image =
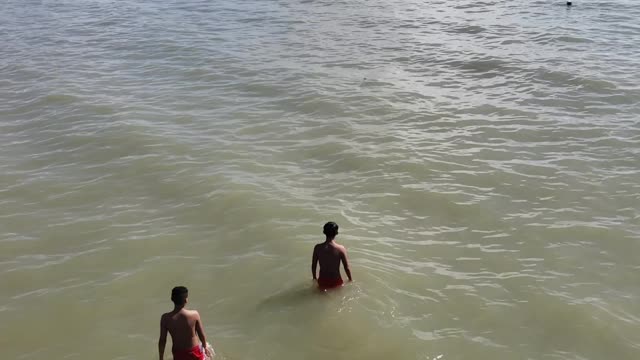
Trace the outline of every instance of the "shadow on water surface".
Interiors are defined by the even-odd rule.
[[[268,296],[258,303],[256,307],[257,311],[266,310],[276,310],[280,308],[286,308],[300,305],[321,297],[329,295],[333,292],[337,292],[343,289],[339,289],[328,292],[318,290],[314,283],[297,283],[296,285]]]

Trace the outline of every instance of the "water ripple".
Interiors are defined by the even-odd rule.
[[[144,352],[112,333],[114,328],[128,329],[151,320],[136,315],[132,301],[161,311],[150,298],[165,290],[167,279],[205,285],[191,288],[214,319],[226,352],[238,358],[375,358],[383,356],[412,359],[503,358],[635,358],[639,346],[635,278],[640,227],[638,174],[640,97],[635,3],[625,0],[595,3],[579,2],[572,8],[537,0],[522,6],[497,1],[315,1],[281,2],[132,1],[9,1],[0,16],[0,209],[0,281],[5,292],[0,297],[0,337],[10,344],[7,357],[17,358],[23,346],[11,329],[40,323],[45,313],[55,322],[63,307],[58,299],[84,301],[69,335],[86,339],[87,349],[52,338],[54,345],[22,355],[31,359],[45,352],[56,359],[92,354],[105,342],[104,357],[128,358],[114,349],[128,349],[136,359]],[[287,279],[307,268],[307,251],[324,218],[337,220],[353,260],[357,283],[329,300],[347,320],[335,331],[332,317],[319,321],[309,316],[320,312],[305,290],[286,291]],[[311,331],[311,336],[351,339],[351,344],[322,349],[301,334]],[[277,293],[254,319],[245,318],[247,304],[267,293]],[[271,333],[292,339],[290,346],[281,349]],[[318,324],[303,331],[299,324]]]

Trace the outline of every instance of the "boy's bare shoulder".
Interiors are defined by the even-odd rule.
[[[347,250],[345,246],[341,245],[339,245],[339,246],[341,253],[345,255],[346,257],[347,251]]]
[[[162,326],[166,326],[170,323],[172,318],[173,312],[166,312],[168,313],[163,313],[160,320]]]
[[[197,310],[193,310],[191,309],[186,311],[187,316],[191,317],[192,318],[199,318],[199,312]]]
[[[334,243],[335,247],[336,247],[343,251],[346,251],[345,245],[344,247],[343,245],[336,243]]]

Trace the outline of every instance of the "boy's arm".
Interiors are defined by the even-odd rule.
[[[312,272],[313,280],[317,280],[316,273],[317,266],[318,260],[317,247],[314,247],[314,249],[312,257],[312,264],[311,268]]]
[[[202,322],[199,314],[196,310],[195,314],[196,316],[196,327],[195,329],[198,336],[204,348],[205,347],[206,349],[206,337],[203,330],[202,326]]]
[[[159,360],[163,360],[166,342],[167,332],[167,328],[165,325],[165,317],[164,314],[161,318],[160,327],[160,335],[158,343],[159,356]]]
[[[353,281],[351,273],[347,255],[346,250],[344,247],[341,252],[341,261],[342,261],[345,272],[349,280],[349,281]]]

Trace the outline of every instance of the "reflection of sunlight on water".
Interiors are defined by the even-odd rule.
[[[337,310],[338,313],[345,312],[352,312],[354,305],[357,305],[357,300],[362,296],[363,292],[358,283],[346,283],[344,287],[340,289],[335,290],[336,294],[342,295],[341,303]]]

